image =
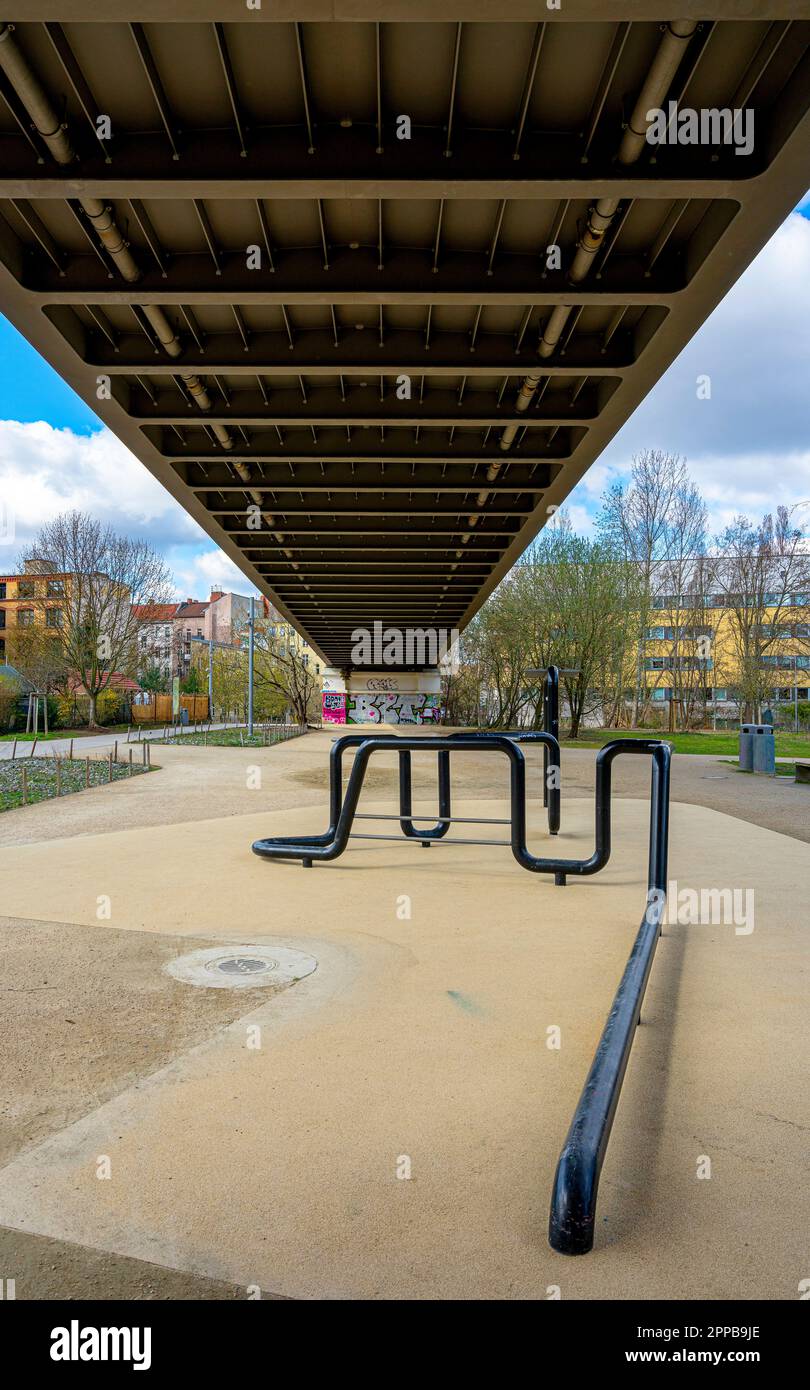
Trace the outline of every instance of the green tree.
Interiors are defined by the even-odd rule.
[[[628,564],[623,552],[609,539],[590,540],[575,534],[563,512],[553,524],[545,529],[522,561],[516,587],[517,605],[530,631],[531,666],[544,667],[553,663],[561,668],[561,687],[570,715],[570,738],[576,738],[584,716],[591,713],[603,720],[606,699],[621,680],[630,628],[638,599],[635,568]],[[534,723],[539,722],[536,705]]]
[[[293,629],[280,618],[256,618],[254,634],[254,686],[257,708],[272,710],[277,718],[289,710],[295,722],[304,725],[309,718],[319,714],[317,702],[321,687],[320,677]]]
[[[150,663],[143,672],[138,675],[138,683],[142,690],[152,693],[160,693],[165,691],[167,679],[160,667],[154,663]]]
[[[199,666],[193,664],[189,670],[187,676],[181,682],[181,691],[186,694],[191,695],[201,695],[207,693],[207,683]]]

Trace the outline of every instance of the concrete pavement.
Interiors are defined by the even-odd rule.
[[[35,1130],[21,1122],[0,1177],[0,1222],[25,1240],[47,1238],[105,1254],[113,1278],[116,1259],[293,1298],[547,1298],[555,1285],[566,1298],[794,1298],[805,1268],[807,1114],[802,1043],[808,994],[803,926],[810,851],[804,843],[699,806],[675,803],[670,874],[682,885],[754,888],[755,929],[739,934],[732,923],[665,927],[603,1174],[596,1249],[578,1261],[556,1256],[546,1245],[547,1209],[555,1161],[644,906],[647,805],[636,795],[617,802],[614,859],[598,878],[558,888],[519,869],[506,849],[445,844],[428,852],[396,842],[358,842],[332,867],[267,864],[249,853],[255,836],[325,827],[322,768],[329,737],[318,735],[265,750],[168,749],[176,778],[133,804],[156,815],[193,805],[195,819],[115,829],[119,788],[100,789],[94,830],[89,824],[3,850],[4,910],[20,922],[52,924],[31,958],[62,999],[65,979],[96,940],[134,942],[157,1007],[143,1014],[144,1053],[133,1057],[115,975],[133,971],[133,958],[110,950],[95,987],[96,1085],[58,1105],[41,1075],[33,1087],[42,1121]],[[273,996],[247,990],[235,1015],[205,1021],[207,991],[186,987],[197,1032],[155,1051],[164,975],[144,944],[181,954],[203,941],[291,947],[317,956],[316,973]],[[592,841],[592,807],[583,787],[563,797],[562,851],[581,854]],[[462,794],[458,814],[505,815],[502,773],[472,754],[467,779],[490,778],[492,796]],[[4,993],[0,1048],[26,1027],[47,1055],[56,1040],[49,1027],[32,1028],[25,993]],[[391,808],[396,770],[380,767],[364,808]],[[416,782],[421,811],[436,805],[427,767]],[[530,820],[533,845],[544,843],[543,815],[535,803]],[[67,1025],[57,1043],[69,1071],[73,1047]],[[191,777],[206,761],[213,802]],[[261,788],[246,790],[247,766],[261,767]],[[97,1178],[99,1154],[110,1159],[110,1179]],[[126,1045],[130,1079],[113,1063]],[[549,1028],[560,1028],[560,1048],[548,1047]],[[109,902],[110,917],[98,920],[98,898]]]

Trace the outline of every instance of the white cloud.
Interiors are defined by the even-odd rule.
[[[0,553],[0,568],[7,569],[18,551],[32,542],[41,526],[62,511],[75,509],[87,512],[125,534],[146,539],[166,557],[175,577],[179,597],[205,597],[214,585],[249,594],[251,585],[228,557],[218,550],[197,524],[123,444],[106,428],[87,434],[56,428],[44,421],[29,423],[0,420],[0,514],[13,519],[13,535],[6,534]]]
[[[177,582],[179,594],[183,597],[194,596],[206,599],[212,589],[221,589],[227,592],[236,592],[247,596],[258,592],[232,561],[218,548],[212,546],[208,549],[183,556],[171,554],[167,557]]]
[[[572,505],[582,507],[592,516],[608,481],[628,475],[633,453],[654,446],[685,457],[692,476],[706,498],[713,532],[741,512],[757,517],[783,503],[791,507],[810,498],[810,221],[792,213],[571,494]],[[698,375],[709,375],[712,398],[698,400],[696,382]]]

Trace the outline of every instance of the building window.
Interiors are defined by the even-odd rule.
[[[0,600],[6,600],[6,582],[0,582]]]
[[[62,627],[63,623],[63,613],[61,608],[54,607],[46,609],[45,619],[46,627],[53,628]]]
[[[21,599],[33,599],[35,596],[35,585],[33,579],[19,579],[17,587],[17,596]]]
[[[17,615],[17,621],[19,626],[26,626],[33,625],[34,619],[34,609],[19,609]]]
[[[53,579],[47,581],[46,592],[47,597],[60,597],[64,596],[65,590],[64,580],[60,579]]]

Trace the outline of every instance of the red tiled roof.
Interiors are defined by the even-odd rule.
[[[152,621],[157,622],[171,620],[175,615],[179,605],[172,603],[162,604],[156,603],[148,604],[132,605],[132,613],[139,621]]]
[[[209,602],[191,602],[179,604],[176,609],[174,616],[178,618],[187,617],[199,617],[204,615],[209,605]]]
[[[141,688],[137,681],[119,672],[113,672],[106,688],[112,688],[118,691],[139,691]],[[68,688],[73,693],[88,693],[78,673],[73,673],[68,678]]]

